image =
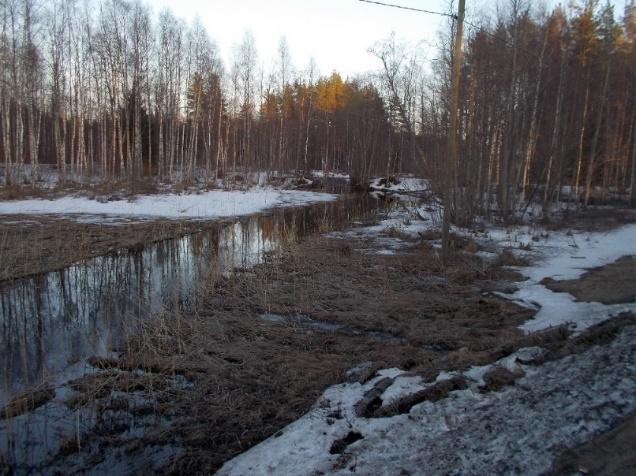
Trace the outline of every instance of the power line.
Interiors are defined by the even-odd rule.
[[[372,0],[358,0],[358,1],[365,3],[400,9],[404,10],[436,15],[451,18],[457,21],[457,15],[455,14],[439,12],[415,8],[396,4],[388,3]],[[479,30],[485,34],[502,43],[509,48],[513,46],[506,40],[492,33],[480,26],[478,26],[465,19],[464,22],[468,25]],[[537,54],[523,48],[518,47],[516,48],[534,59],[539,59]]]
[[[378,5],[382,6],[395,8],[404,10],[436,15],[441,16],[452,18],[456,20],[458,16],[453,14],[420,9],[391,3],[386,3],[378,1],[370,0],[359,0],[360,2]]]

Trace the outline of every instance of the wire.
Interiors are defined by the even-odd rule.
[[[364,3],[374,4],[382,6],[389,7],[416,12],[430,14],[452,18],[456,20],[457,19],[457,15],[421,9],[395,4],[388,3],[384,3],[379,1],[369,0],[357,0]]]
[[[395,4],[382,2],[374,0],[357,0],[364,3],[365,3],[378,5],[388,7],[396,8],[404,10],[436,15],[451,18],[456,21],[459,17],[455,14],[445,13],[421,9]],[[492,33],[480,26],[476,25],[465,19],[464,21],[467,25],[482,31],[485,34],[502,43],[509,48],[513,46],[506,40]],[[523,48],[518,48],[518,50],[528,55],[534,59],[539,59],[539,56],[532,52]]]

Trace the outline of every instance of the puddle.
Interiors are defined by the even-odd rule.
[[[271,313],[266,313],[259,316],[260,320],[279,324],[294,327],[294,326],[313,331],[332,333],[337,333],[349,336],[365,336],[384,341],[399,343],[406,343],[406,339],[383,332],[379,331],[370,331],[358,329],[347,325],[311,319],[310,317],[299,314],[289,315],[285,316]]]

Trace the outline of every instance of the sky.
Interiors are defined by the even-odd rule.
[[[328,74],[335,69],[345,76],[350,76],[379,68],[378,60],[367,52],[370,46],[396,32],[397,37],[419,47],[422,59],[433,59],[436,55],[435,45],[439,31],[445,28],[449,19],[441,16],[413,12],[363,3],[358,0],[146,0],[153,10],[157,12],[168,6],[177,16],[191,22],[196,16],[202,21],[211,37],[219,47],[225,66],[230,63],[234,46],[241,41],[246,31],[250,31],[254,36],[259,55],[259,63],[267,70],[273,67],[281,35],[286,37],[294,66],[300,70],[306,69],[311,57],[315,59],[320,74]],[[433,11],[448,12],[451,0],[383,0],[387,2]],[[493,0],[466,0],[468,20],[492,13],[497,2]],[[621,14],[626,0],[615,0],[616,10]],[[560,3],[555,0],[546,0],[549,7]]]

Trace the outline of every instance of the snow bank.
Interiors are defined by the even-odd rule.
[[[386,178],[381,178],[383,177],[373,179],[370,184],[370,189],[377,191],[404,192],[417,192],[430,190],[430,181],[427,179],[412,177],[399,176],[395,180],[386,181]]]
[[[310,174],[314,177],[319,178],[329,178],[345,180],[350,180],[350,175],[345,173],[337,172],[327,172],[320,170],[312,170]]]
[[[291,190],[293,191],[258,188],[244,192],[240,191],[210,191],[197,194],[165,194],[140,196],[130,201],[114,201],[102,202],[82,197],[65,197],[52,200],[35,199],[0,202],[0,214],[59,214],[70,215],[77,214],[158,217],[174,219],[184,218],[207,219],[251,214],[274,207],[295,206],[316,202],[336,200],[336,196],[332,194]]]
[[[636,303],[610,305],[594,302],[576,302],[574,297],[567,293],[551,291],[539,282],[548,277],[557,280],[576,279],[589,269],[609,264],[624,256],[636,255],[636,225],[627,225],[621,228],[606,232],[580,232],[574,233],[550,232],[524,227],[512,231],[492,230],[488,232],[489,237],[501,246],[513,246],[517,248],[530,243],[535,258],[530,266],[515,268],[529,280],[519,283],[519,290],[508,297],[516,301],[539,305],[539,309],[535,317],[520,327],[527,332],[537,331],[568,323],[578,332],[618,314],[636,310]]]
[[[340,384],[327,389],[312,411],[267,440],[225,464],[218,475],[263,475],[348,474],[352,473],[386,475],[401,474],[542,474],[548,471],[557,453],[562,447],[579,445],[600,432],[607,431],[618,421],[636,410],[633,394],[636,390],[636,327],[627,328],[609,345],[593,347],[586,352],[536,367],[514,363],[527,374],[515,384],[500,391],[483,394],[478,391],[478,381],[474,381],[468,389],[453,392],[438,402],[424,402],[414,406],[409,413],[386,418],[362,418],[356,416],[354,406],[381,378],[394,378],[394,384],[403,390],[389,388],[384,394],[392,399],[399,393],[410,393],[426,385],[412,381],[405,385],[400,371],[393,369],[381,371],[379,376],[365,384]],[[343,454],[330,454],[331,445],[352,431],[360,434],[362,438],[347,446]],[[484,369],[480,368],[465,374],[480,380]],[[519,352],[500,364],[508,367]]]

